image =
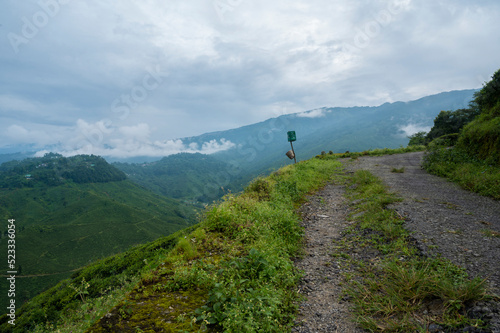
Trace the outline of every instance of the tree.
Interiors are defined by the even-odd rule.
[[[434,139],[449,134],[459,133],[462,128],[467,124],[476,118],[479,114],[477,109],[472,108],[470,109],[461,109],[454,111],[441,111],[435,119],[434,121],[434,125],[431,130],[426,137],[428,143]]]
[[[492,77],[490,81],[486,83],[482,89],[474,94],[475,99],[470,103],[471,108],[475,109],[479,113],[493,108],[496,104],[500,102],[500,68]]]
[[[423,131],[419,132],[407,137],[410,139],[408,146],[420,145],[424,145],[426,142],[426,135],[427,133]]]

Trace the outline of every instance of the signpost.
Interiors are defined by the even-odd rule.
[[[287,132],[288,140],[291,145],[291,157],[289,154],[290,152],[287,153],[287,155],[290,159],[292,158],[294,159],[294,163],[296,163],[296,158],[292,142],[296,141],[296,135],[295,131],[289,131]]]

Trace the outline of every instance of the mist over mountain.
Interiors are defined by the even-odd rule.
[[[229,148],[209,155],[196,153],[192,149],[180,154],[169,155],[160,160],[157,156],[145,156],[146,152],[139,150],[136,156],[123,159],[109,156],[102,156],[109,162],[118,162],[114,165],[126,173],[131,180],[158,194],[206,205],[229,191],[239,191],[254,177],[293,162],[284,155],[291,148],[287,138],[287,131],[296,131],[297,141],[293,143],[298,162],[307,159],[324,151],[330,152],[360,151],[379,148],[394,148],[408,145],[408,136],[420,131],[429,131],[437,115],[443,110],[454,110],[467,107],[477,89],[446,92],[421,98],[415,101],[387,103],[376,107],[327,107],[281,116],[238,128],[179,139],[175,140],[183,147],[201,147],[208,142],[225,142]],[[19,159],[26,157],[26,153],[0,155],[0,160]]]
[[[476,89],[446,92],[407,102],[386,103],[377,107],[346,107],[322,108],[294,114],[284,115],[258,123],[231,130],[210,133],[182,139],[186,145],[224,139],[233,143],[235,147],[212,155],[228,164],[225,170],[219,170],[220,187],[232,183],[236,178],[250,174],[254,175],[292,162],[284,155],[290,148],[287,138],[287,131],[296,131],[297,141],[293,143],[298,161],[307,159],[324,151],[342,152],[349,151],[360,151],[379,148],[394,148],[408,145],[408,136],[420,131],[428,131],[433,126],[433,121],[441,110],[454,110],[468,106]]]

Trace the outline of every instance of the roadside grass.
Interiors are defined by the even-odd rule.
[[[297,308],[297,284],[301,274],[294,267],[292,259],[300,254],[303,232],[296,210],[308,195],[334,179],[343,179],[339,161],[312,159],[282,168],[268,176],[257,178],[239,195],[230,194],[206,210],[197,225],[148,245],[135,248],[120,255],[103,260],[91,265],[34,299],[18,312],[16,329],[20,332],[31,331],[71,332],[146,331],[162,330],[180,332],[204,331],[283,332],[291,327]],[[66,315],[57,317],[63,311]]]
[[[28,302],[17,308],[15,321],[16,325],[12,326],[6,322],[11,319],[4,314],[0,319],[0,331],[11,332],[82,332],[105,314],[123,298],[139,282],[141,275],[158,267],[165,257],[176,244],[178,240],[193,231],[195,227],[190,227],[147,244],[134,247],[123,253],[97,261],[74,273],[71,277],[60,282],[55,286],[36,296]]]
[[[386,148],[380,149],[376,149],[359,152],[348,152],[340,154],[333,154],[334,156],[342,158],[351,158],[355,159],[359,157],[366,156],[376,156],[389,155],[406,153],[413,152],[425,151],[427,146],[421,145],[411,145],[413,146],[395,148],[395,149]]]
[[[438,323],[444,327],[483,326],[482,321],[469,319],[463,313],[468,303],[485,298],[484,281],[468,279],[464,271],[441,258],[422,259],[411,245],[408,232],[404,230],[402,218],[386,206],[400,199],[387,192],[382,183],[368,172],[361,171],[350,177],[343,175],[341,165],[333,155],[323,156],[282,168],[268,176],[255,179],[240,195],[229,194],[206,210],[197,225],[151,243],[90,265],[50,290],[38,296],[19,310],[15,332],[70,332],[147,331],[202,332],[206,331],[281,332],[289,330],[292,325],[300,297],[296,287],[301,274],[293,266],[292,258],[300,256],[303,233],[296,210],[304,202],[306,195],[313,193],[329,181],[348,182],[348,195],[355,208],[352,218],[357,223],[348,230],[338,258],[357,267],[358,273],[349,277],[349,291],[360,326],[372,331],[424,331],[428,323]],[[373,262],[355,261],[348,252],[354,248],[363,250],[372,249],[381,255]],[[398,148],[397,153],[408,152]],[[7,327],[4,319],[2,329]]]
[[[428,258],[420,256],[415,248],[411,244],[409,234],[403,227],[404,220],[394,211],[387,209],[387,205],[399,200],[395,195],[388,193],[380,180],[367,171],[361,170],[355,173],[349,183],[348,197],[355,203],[351,218],[357,222],[347,231],[342,244],[338,244],[336,248],[343,248],[344,254],[341,258],[355,267],[357,272],[354,276],[347,277],[348,285],[346,289],[354,308],[356,321],[361,327],[373,332],[406,332],[411,331],[426,332],[429,324],[434,323],[446,328],[460,328],[468,326],[483,327],[484,323],[479,319],[469,319],[465,313],[466,307],[473,302],[487,298],[484,280],[468,278],[465,270],[440,257]],[[370,262],[356,261],[349,254],[349,249],[359,251],[370,249],[379,253],[377,260]]]
[[[470,156],[458,148],[436,148],[428,151],[424,158],[423,166],[426,171],[433,174],[450,179],[452,181],[457,183],[465,189],[474,192],[500,200],[500,166],[486,163],[486,162]]]

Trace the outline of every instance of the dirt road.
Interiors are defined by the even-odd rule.
[[[422,170],[420,165],[424,152],[412,153],[374,157],[364,157],[354,160],[346,158],[342,161],[348,171],[363,169],[368,170],[383,180],[391,192],[395,192],[403,201],[389,206],[405,218],[405,228],[409,230],[423,254],[431,256],[439,254],[466,269],[471,276],[479,276],[487,279],[491,292],[500,294],[500,202],[468,192],[442,178],[431,175]],[[341,237],[341,232],[351,223],[346,220],[348,209],[342,186],[330,184],[310,198],[308,202],[302,207],[303,225],[305,229],[305,256],[296,262],[296,266],[305,273],[299,289],[307,299],[301,304],[296,324],[291,332],[363,332],[350,321],[349,303],[342,300],[341,275],[343,268],[336,265],[330,256],[334,252],[333,242]],[[498,310],[487,309],[494,312],[494,332],[498,331],[500,324]],[[397,169],[404,172],[393,172]]]
[[[419,248],[427,255],[440,254],[460,266],[466,268],[470,276],[480,276],[488,279],[489,285],[495,293],[500,294],[500,202],[463,190],[457,185],[439,177],[428,174],[420,168],[423,152],[360,158],[352,162],[347,162],[346,166],[350,169],[362,169],[369,170],[384,181],[391,191],[395,192],[405,200],[390,207],[399,212],[406,220],[406,229],[412,232],[412,236],[417,240]],[[404,168],[404,172],[400,173],[392,172],[392,170]]]

